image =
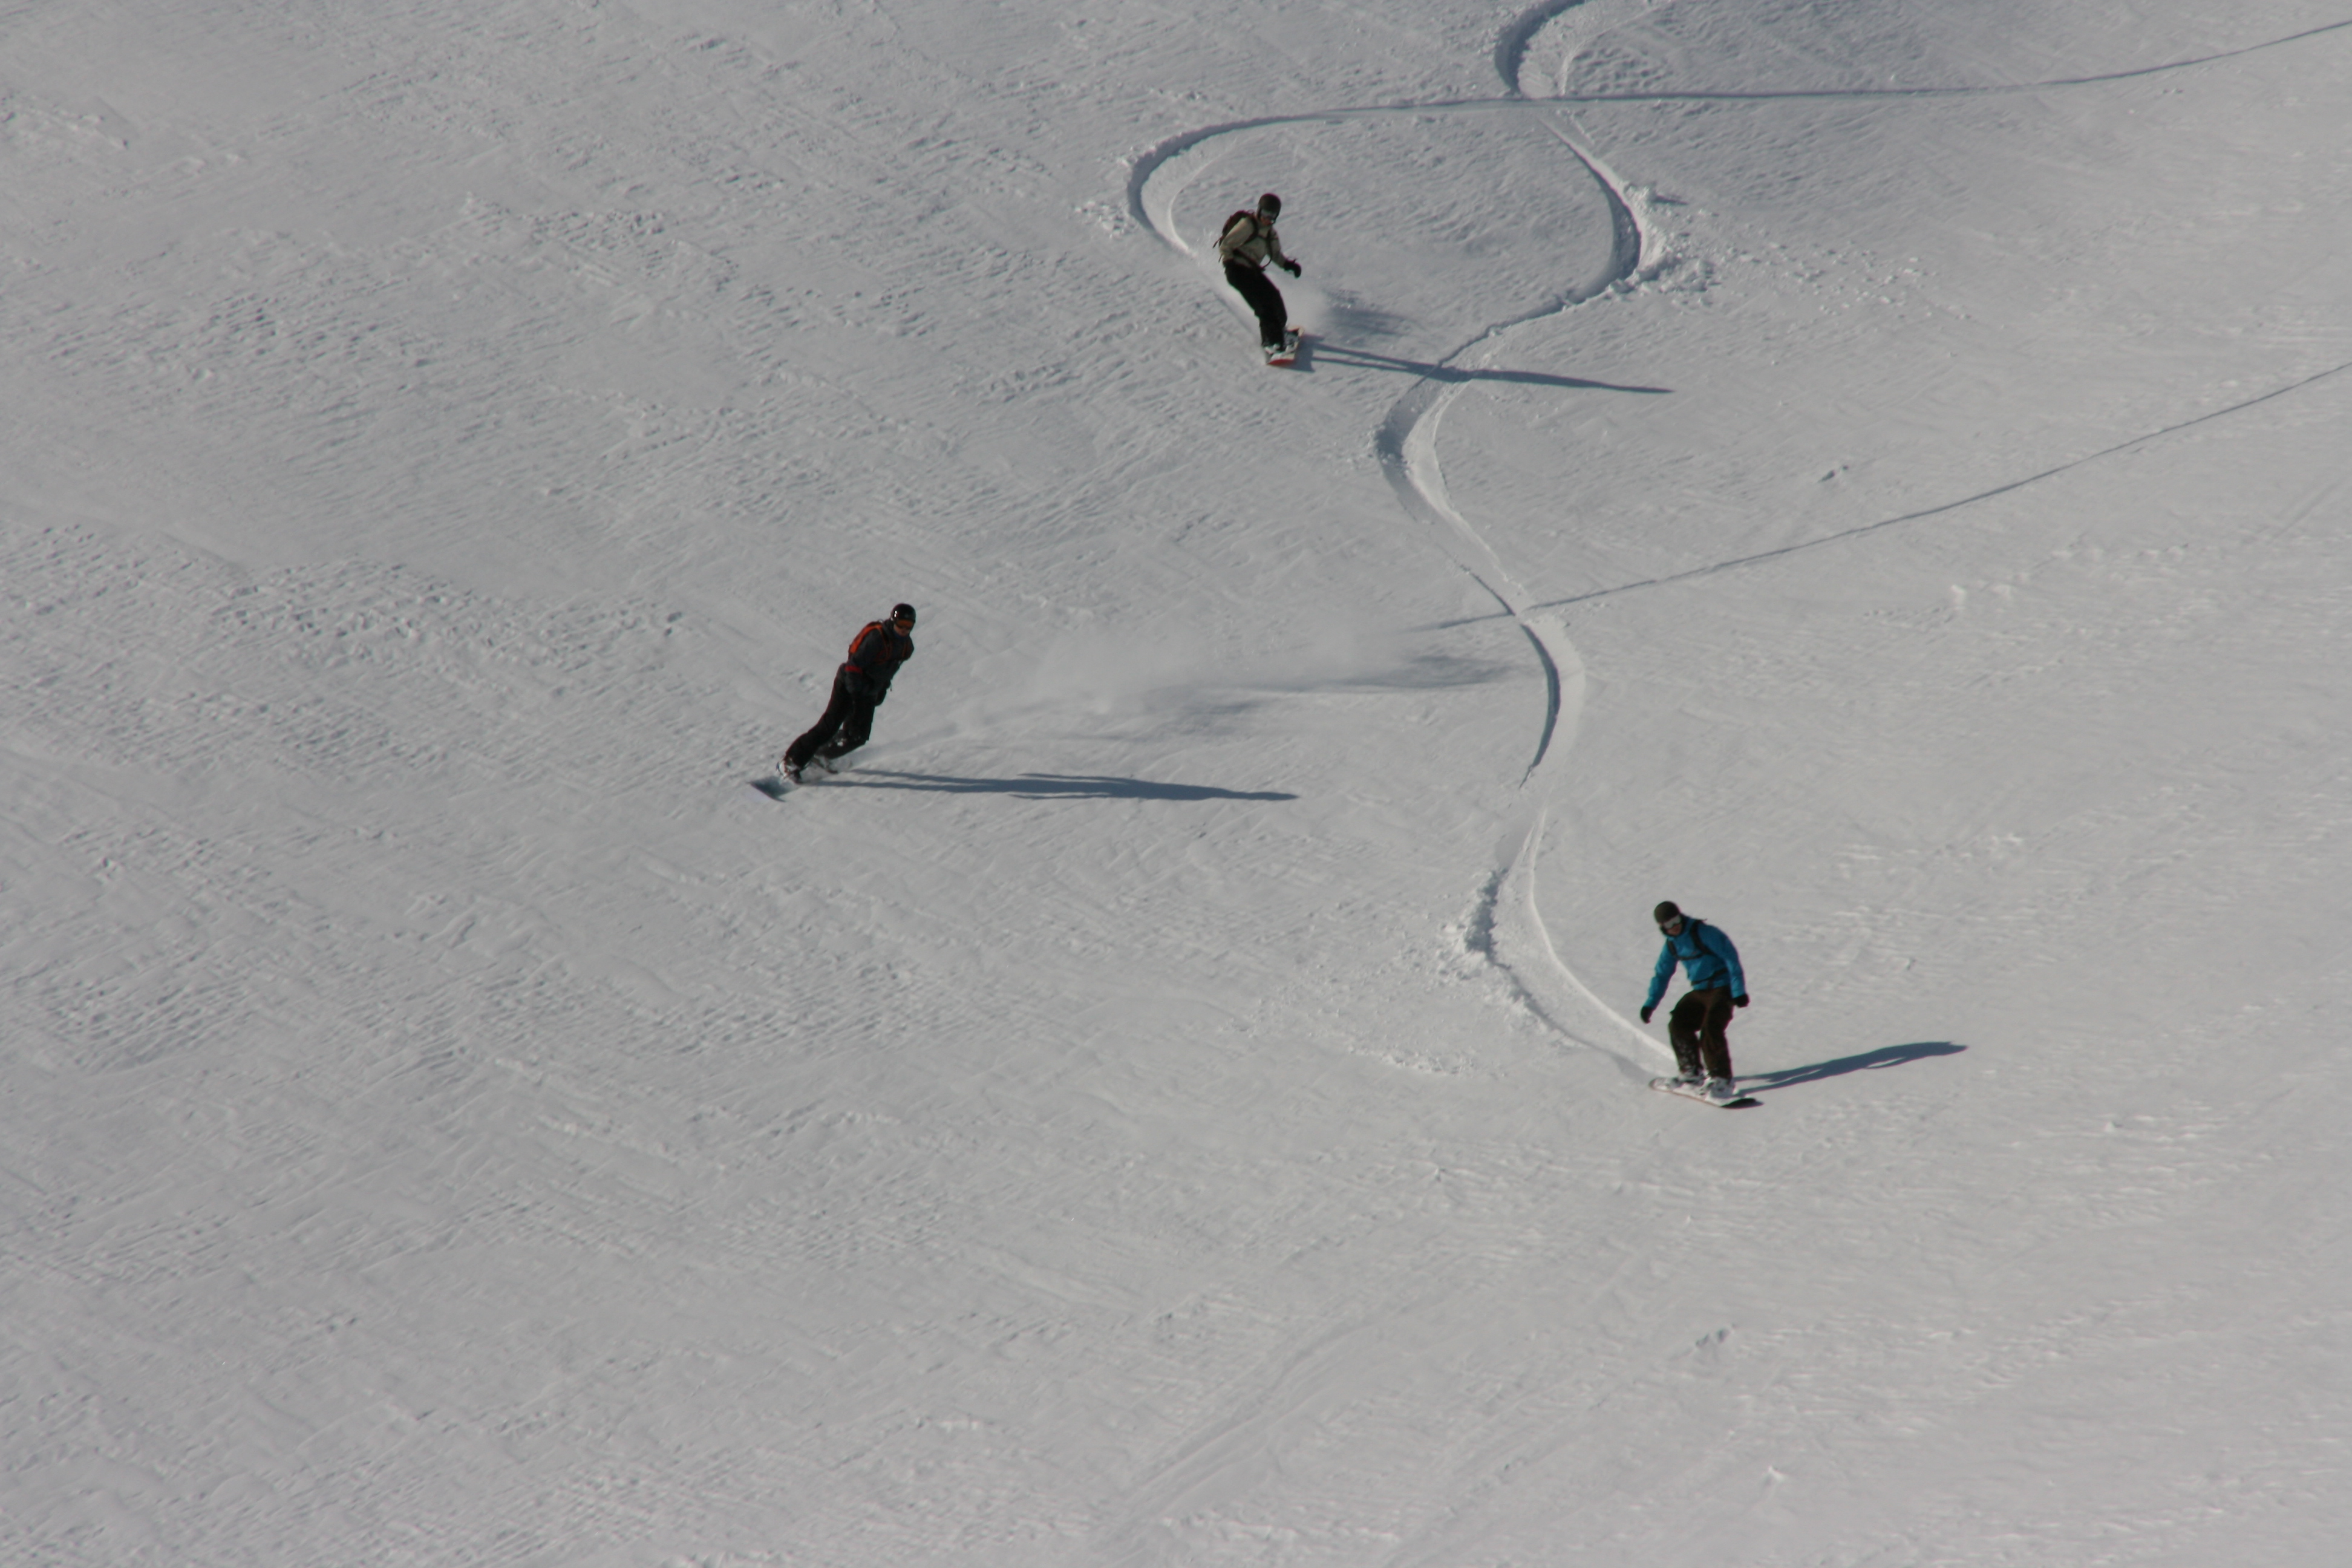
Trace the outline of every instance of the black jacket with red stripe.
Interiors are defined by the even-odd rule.
[[[866,625],[852,640],[842,671],[877,702],[886,695],[899,666],[914,655],[912,637],[898,631],[892,621],[880,620]]]

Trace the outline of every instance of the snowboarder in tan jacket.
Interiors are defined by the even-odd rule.
[[[1270,357],[1281,350],[1296,348],[1297,335],[1287,330],[1286,305],[1280,291],[1265,275],[1269,261],[1299,278],[1304,268],[1284,252],[1275,226],[1283,204],[1276,193],[1263,194],[1255,211],[1237,211],[1229,217],[1216,245],[1226,280],[1251,307],[1260,322],[1262,345]]]

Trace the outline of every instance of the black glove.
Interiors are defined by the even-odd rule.
[[[1733,998],[1735,1007],[1745,1008],[1749,1005],[1749,999],[1746,994]]]
[[[1296,260],[1288,260],[1278,264],[1283,266],[1295,279],[1303,276],[1303,265]]]
[[[1654,1005],[1646,1005],[1640,1009],[1640,1019],[1645,1025],[1650,1022],[1654,1009]]]

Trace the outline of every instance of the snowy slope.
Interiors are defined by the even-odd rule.
[[[2344,1145],[2331,1114],[2347,873],[2352,365],[2352,20],[2319,4],[1928,6],[1911,0],[1163,7],[698,3],[289,7],[152,1],[0,16],[4,669],[0,763],[5,1234],[0,1561],[68,1563],[2331,1564],[2352,1532]],[[1635,1090],[1667,1058],[1636,1020],[1662,896],[1724,924],[1756,990],[1732,1044],[1765,1105],[1729,1116]],[[849,634],[900,597],[921,607],[918,648],[853,772],[776,802],[746,786],[814,713]],[[1310,353],[1276,374],[1204,256],[1226,210],[1277,188]]]

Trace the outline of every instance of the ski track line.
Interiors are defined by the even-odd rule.
[[[2302,389],[2352,368],[2348,362],[2230,405],[1959,500],[1771,551],[1564,598],[1531,603],[1475,527],[1451,505],[1435,437],[1445,410],[1472,376],[1454,370],[1456,360],[1518,326],[1559,314],[1606,291],[1637,273],[1645,241],[1617,175],[1557,123],[1562,111],[1584,105],[1694,102],[1728,103],[1986,97],[2116,83],[2190,69],[2351,29],[2352,17],[2243,47],[2140,68],[2021,83],[1876,88],[1656,91],[1528,98],[1517,85],[1526,53],[1541,29],[1586,0],[1542,0],[1500,30],[1492,57],[1507,96],[1344,107],[1219,122],[1169,137],[1139,155],[1130,166],[1126,193],[1130,216],[1184,258],[1197,256],[1172,221],[1173,204],[1190,181],[1180,182],[1155,203],[1154,179],[1183,154],[1223,135],[1271,128],[1436,112],[1538,112],[1601,193],[1613,223],[1611,258],[1600,279],[1486,328],[1444,356],[1392,405],[1373,437],[1383,474],[1408,516],[1433,528],[1450,559],[1510,616],[1528,641],[1546,679],[1546,710],[1535,750],[1518,782],[1523,790],[1550,754],[1564,719],[1571,742],[1584,685],[1583,665],[1558,622],[1546,627],[1530,616],[1641,589],[1695,580],[1959,510]],[[1472,917],[1472,928],[1487,931],[1485,951],[1535,1016],[1571,1042],[1625,1058],[1576,1034],[1507,956],[1497,926],[1506,909],[1517,905],[1532,936],[1530,945],[1582,1000],[1656,1053],[1662,1047],[1598,997],[1553,946],[1535,897],[1534,869],[1549,813],[1539,806],[1528,826],[1507,832]],[[1506,902],[1505,887],[1517,887],[1519,897]]]
[[[2081,468],[2148,445],[2173,435],[2307,389],[2352,368],[2350,361],[2304,376],[2240,401],[2153,431],[2147,432],[2030,475],[1957,500],[1816,538],[1658,577],[1635,581],[1531,605],[1530,609],[1557,609],[1731,572],[1841,542],[1907,523],[1939,516],[2013,492]]]

